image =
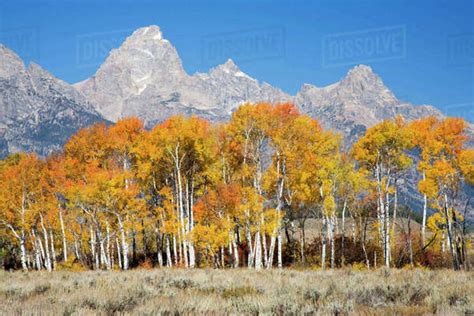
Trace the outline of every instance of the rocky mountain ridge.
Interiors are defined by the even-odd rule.
[[[197,115],[215,122],[227,120],[239,105],[245,102],[294,102],[302,112],[319,120],[323,126],[343,133],[347,141],[352,142],[369,127],[384,119],[400,114],[409,120],[428,115],[442,116],[440,111],[430,106],[417,106],[398,100],[369,66],[359,65],[350,70],[342,80],[322,88],[309,84],[304,84],[296,95],[292,96],[265,82],[261,83],[243,72],[230,60],[204,73],[188,74],[183,68],[181,59],[173,45],[165,39],[158,25],[137,29],[119,47],[112,50],[104,62],[93,76],[74,85],[61,81],[33,62],[27,68],[15,53],[0,45],[0,156],[19,151],[33,151],[45,155],[58,148],[78,129],[98,121],[114,121],[129,116],[138,116],[148,128],[174,114]]]
[[[95,104],[98,111],[106,118],[112,121],[132,115],[140,117],[149,127],[173,114],[196,114],[214,121],[222,120],[229,116],[232,110],[242,103],[248,101],[255,102],[263,100],[273,102],[292,101],[291,97],[280,90],[265,83],[261,84],[256,80],[244,73],[230,60],[212,69],[207,73],[198,73],[191,75],[186,73],[176,50],[169,41],[163,38],[161,31],[156,25],[139,29],[129,36],[119,48],[112,50],[106,60],[92,77],[75,85],[91,102]]]
[[[302,112],[320,120],[324,127],[343,132],[347,138],[359,134],[367,128],[384,119],[400,114],[410,120],[429,115],[442,116],[441,112],[430,106],[416,106],[398,100],[369,66],[361,65],[354,67],[340,82],[321,88],[306,83],[294,97],[266,83],[260,83],[243,72],[230,59],[225,63],[212,69],[207,73],[187,74],[175,48],[164,38],[159,26],[150,26],[136,30],[119,48],[113,50],[99,69],[92,77],[75,85],[96,107],[105,118],[114,121],[120,118],[132,115],[142,118],[149,127],[173,114],[196,114],[214,121],[220,121],[228,119],[233,111],[242,103],[263,101],[272,102],[294,102]]]
[[[26,67],[23,62],[15,53],[4,46],[0,44],[0,158],[10,153],[21,151],[33,151],[45,156],[55,150],[59,150],[69,137],[80,128],[104,120],[94,109],[84,96],[70,85],[56,78],[38,65],[33,63]]]

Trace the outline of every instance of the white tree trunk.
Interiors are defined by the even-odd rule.
[[[280,217],[281,217],[282,202],[284,185],[284,177],[286,170],[286,164],[284,159],[280,164],[281,156],[277,153],[278,156],[277,165],[278,182],[276,194],[277,203],[276,210],[278,218],[277,226],[271,237],[270,254],[269,263],[268,267],[271,267],[273,262],[273,258],[275,243],[275,239],[278,239],[277,244],[278,249],[277,250],[277,258],[278,266],[281,270],[282,266],[282,242],[281,221]]]
[[[181,175],[180,165],[179,150],[179,142],[175,150],[175,156],[174,156],[177,179],[176,184],[178,192],[178,202],[180,219],[182,239],[182,244],[184,259],[184,263],[186,268],[188,268],[188,254],[187,239],[186,228],[184,220],[184,214],[183,193]]]
[[[177,246],[176,237],[177,236],[173,235],[173,253],[175,260],[175,265],[178,266],[178,259]]]
[[[224,270],[225,266],[225,253],[224,246],[221,246],[220,251],[221,266]]]
[[[328,217],[329,228],[328,230],[330,239],[331,247],[331,257],[330,259],[331,269],[334,269],[335,267],[335,215],[333,214],[329,219]]]
[[[162,251],[163,250],[159,249],[157,254],[157,258],[158,264],[160,267],[163,267],[163,256]]]
[[[115,255],[114,250],[115,248],[113,244],[115,243],[112,240],[111,244],[109,256],[110,266],[113,271],[115,264],[115,257],[114,257]]]
[[[274,251],[276,242],[276,239],[275,232],[273,232],[270,241],[270,248],[268,258],[265,263],[267,269],[268,269],[272,268],[274,255]],[[274,231],[277,231],[278,227],[277,229]],[[264,242],[265,243],[266,243],[265,239]]]
[[[115,238],[116,242],[117,254],[118,263],[119,269],[122,269],[123,268],[122,263],[121,253],[120,244],[118,238]]]
[[[256,270],[260,270],[262,267],[262,250],[260,238],[260,232],[258,231],[256,232],[255,243],[255,268]]]
[[[229,263],[229,267],[232,268],[234,267],[233,259],[234,261],[233,253],[232,238],[231,234],[230,233],[230,238],[228,244]]]
[[[67,242],[66,237],[64,223],[61,208],[59,207],[58,209],[60,222],[62,234],[63,244],[63,258],[64,262],[67,262],[68,257],[67,254]]]
[[[123,270],[128,270],[129,266],[128,255],[128,243],[127,243],[125,230],[123,222],[121,218],[117,213],[116,215],[118,220],[121,237],[122,248],[123,254]]]
[[[51,228],[49,231],[51,245],[52,263],[52,269],[55,270],[56,270],[56,264],[57,266],[56,257],[56,253],[55,249],[54,240],[53,234]]]
[[[238,268],[239,266],[239,254],[237,244],[235,240],[236,239],[232,240],[233,252],[234,258],[233,262],[234,266],[234,268]]]
[[[341,266],[344,266],[345,262],[344,249],[345,251],[345,216],[347,205],[347,201],[345,198],[344,200],[342,212],[342,225],[341,230],[342,234],[341,241]]]
[[[377,199],[377,216],[379,223],[379,232],[381,239],[381,243],[383,248],[384,254],[385,256],[385,221],[384,219],[385,215],[385,211],[383,197],[382,188],[381,169],[380,171],[381,167],[378,163],[375,171],[376,174],[377,186],[376,186],[378,198]]]
[[[44,240],[45,242],[45,253],[46,255],[45,260],[45,264],[48,271],[50,272],[52,271],[50,254],[49,249],[49,245],[48,240],[49,240],[47,231],[45,227],[42,214],[40,212],[40,224],[42,228]]]
[[[33,266],[33,265],[31,261],[31,256],[28,254],[26,257],[26,264],[27,270],[31,268],[32,270]]]
[[[109,261],[107,257],[106,248],[104,244],[106,238],[102,238],[102,236],[99,232],[100,253],[100,259],[102,266],[105,266],[108,271],[110,268]]]
[[[248,268],[249,268],[253,267],[254,257],[252,240],[252,236],[249,227],[247,230],[247,241],[249,252],[248,256],[248,260],[247,264]]]
[[[175,256],[176,260],[176,264],[178,267],[178,263],[182,265],[183,263],[184,257],[182,247],[181,236],[180,227],[178,227],[177,236],[177,238],[174,238],[173,241],[177,243],[179,260],[178,261],[178,257]],[[181,222],[179,218],[180,218],[178,214],[178,218],[179,223]],[[179,207],[178,209],[178,213],[179,213]],[[175,237],[174,234],[173,237]]]
[[[326,218],[323,214],[322,221],[322,230],[321,234],[322,242],[321,261],[321,267],[324,271],[326,263],[326,245],[327,227]]]
[[[41,263],[40,252],[38,243],[34,229],[32,229],[33,243],[35,259],[36,264],[36,268],[37,270],[41,270],[42,266]]]
[[[385,216],[385,259],[385,263],[386,267],[390,267],[390,250],[391,252],[390,243],[390,226],[389,201],[389,197],[388,190],[386,195]]]
[[[78,245],[77,239],[75,234],[73,234],[74,242],[74,246],[76,258],[80,260],[81,258]]]
[[[192,241],[189,241],[189,266],[190,268],[194,268],[195,266],[195,251],[194,246]]]
[[[100,269],[100,263],[99,256],[101,252],[100,250],[100,246],[97,245],[101,243],[100,238],[98,238],[97,232],[93,232],[95,233],[95,247],[96,245],[95,254],[95,261],[96,269]]]
[[[111,257],[110,236],[110,230],[108,221],[106,221],[106,251],[107,269],[109,270],[113,268],[113,258]]]
[[[394,200],[393,215],[392,230],[395,231],[397,217],[398,205],[398,193],[397,182],[395,181],[394,187],[395,185]]]
[[[19,235],[12,225],[8,224],[7,225],[10,229],[14,235],[18,240],[20,244],[21,261],[22,267],[23,270],[26,271],[28,270],[27,260],[27,256],[25,244],[25,240],[26,240],[24,231],[22,228],[21,232],[21,236]]]
[[[425,242],[425,230],[426,226],[427,208],[427,196],[425,193],[423,196],[423,209],[422,228],[422,233],[421,231],[422,237],[422,243],[424,246]],[[423,174],[423,180],[426,180],[426,176],[424,171]]]
[[[283,265],[282,264],[282,230],[280,226],[280,229],[278,231],[278,255],[277,253],[278,259],[277,257],[278,263],[278,268],[281,269],[282,269]]]
[[[21,260],[22,268],[25,271],[29,270],[28,269],[26,261],[26,255],[25,238],[23,233],[23,235],[19,240],[20,242]]]
[[[273,251],[272,254],[271,262],[269,256],[267,249],[267,244],[266,235],[264,231],[261,235],[263,251],[263,258],[264,266],[269,267],[273,266],[272,265],[273,259]],[[262,215],[262,224],[264,224],[263,217]]]
[[[192,232],[194,227],[194,217],[193,210],[194,188],[194,183],[195,182],[191,181],[191,189],[189,193],[188,183],[190,182],[187,182],[187,190],[188,204],[187,202],[188,208],[188,215],[189,229],[188,234]],[[189,264],[190,268],[194,268],[195,266],[195,251],[194,247],[193,242],[192,240],[189,240]]]
[[[172,260],[170,246],[169,236],[167,234],[166,239],[166,262],[168,267],[171,267],[172,265]],[[175,254],[176,256],[176,252],[175,250]]]
[[[92,263],[94,266],[95,256],[95,234],[93,230],[92,225],[89,225],[90,231],[90,243]],[[95,268],[97,268],[96,266]]]
[[[453,267],[454,271],[459,269],[458,264],[457,254],[455,249],[454,248],[454,238],[452,228],[451,216],[449,213],[449,211],[448,198],[446,193],[444,193],[444,200],[445,204],[444,206],[445,214],[445,218],[447,225],[447,231],[449,246],[451,253],[452,257]]]
[[[162,241],[159,229],[157,226],[155,229],[156,242],[157,252],[157,260],[160,267],[163,267],[163,261],[162,244],[163,246]]]

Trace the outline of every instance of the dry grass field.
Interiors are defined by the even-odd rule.
[[[135,270],[127,272],[105,272],[101,271],[73,272],[60,271],[52,273],[42,272],[0,272],[0,315],[79,315],[102,314],[137,314],[141,315],[172,314],[347,314],[379,315],[384,314],[441,314],[446,315],[474,313],[474,273],[468,272],[413,270],[395,270],[357,271],[346,269],[331,271],[307,271],[288,270],[256,271],[243,269],[235,270],[207,270],[156,269],[152,270]]]

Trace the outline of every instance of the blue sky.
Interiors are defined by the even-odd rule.
[[[417,104],[432,104],[452,115],[461,115],[473,121],[474,117],[474,1],[209,1],[84,1],[27,1],[3,0],[0,4],[0,41],[15,50],[26,62],[34,61],[65,81],[73,83],[91,76],[106,57],[110,48],[116,47],[136,28],[153,24],[160,25],[164,36],[175,45],[188,73],[203,72],[231,57],[244,72],[261,81],[265,81],[294,95],[304,82],[323,86],[339,80],[356,64],[369,64],[399,98]]]

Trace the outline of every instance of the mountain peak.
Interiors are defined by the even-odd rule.
[[[360,65],[357,65],[350,70],[349,73],[373,74],[373,71],[371,67],[367,65],[362,64],[358,64]]]
[[[342,86],[350,87],[351,90],[361,90],[363,91],[368,90],[379,91],[384,90],[388,90],[385,86],[381,78],[375,73],[373,71],[371,67],[366,65],[359,65],[349,70],[347,74],[341,81]]]
[[[161,30],[159,26],[155,25],[152,25],[140,28],[134,32],[133,32],[132,36],[150,37],[154,39],[160,40],[163,39],[163,33],[161,33]]]
[[[113,49],[105,61],[91,78],[76,85],[76,88],[86,96],[91,103],[95,104],[98,112],[109,119],[114,120],[130,115],[135,114],[133,106],[129,108],[124,105],[138,98],[146,91],[145,96],[151,93],[157,96],[167,96],[171,99],[176,98],[170,95],[189,78],[183,67],[177,52],[173,45],[167,40],[163,38],[162,32],[158,26],[153,25],[138,29],[131,34],[117,49]]]
[[[123,47],[128,48],[139,48],[145,46],[149,47],[150,46],[169,46],[169,41],[163,38],[162,32],[159,26],[153,25],[143,27],[136,30],[130,35],[128,36],[122,44],[119,49]]]
[[[24,64],[20,57],[14,52],[12,50],[1,44],[0,45],[0,78],[8,78],[17,76],[21,72],[25,70]]]
[[[374,73],[371,67],[366,65],[358,65],[353,68],[349,70],[345,78],[344,79],[346,80],[362,82],[369,81],[376,81],[380,80],[378,76]]]
[[[218,66],[217,68],[218,68],[227,72],[236,72],[240,71],[240,70],[237,65],[233,62],[233,60],[229,58],[225,63]]]
[[[224,64],[225,65],[229,67],[236,67],[236,65],[233,60],[229,58]]]
[[[155,25],[151,25],[149,26],[140,28],[133,32],[133,34],[129,37],[135,39],[139,38],[141,39],[143,38],[157,40],[163,40],[163,36],[160,27]]]

